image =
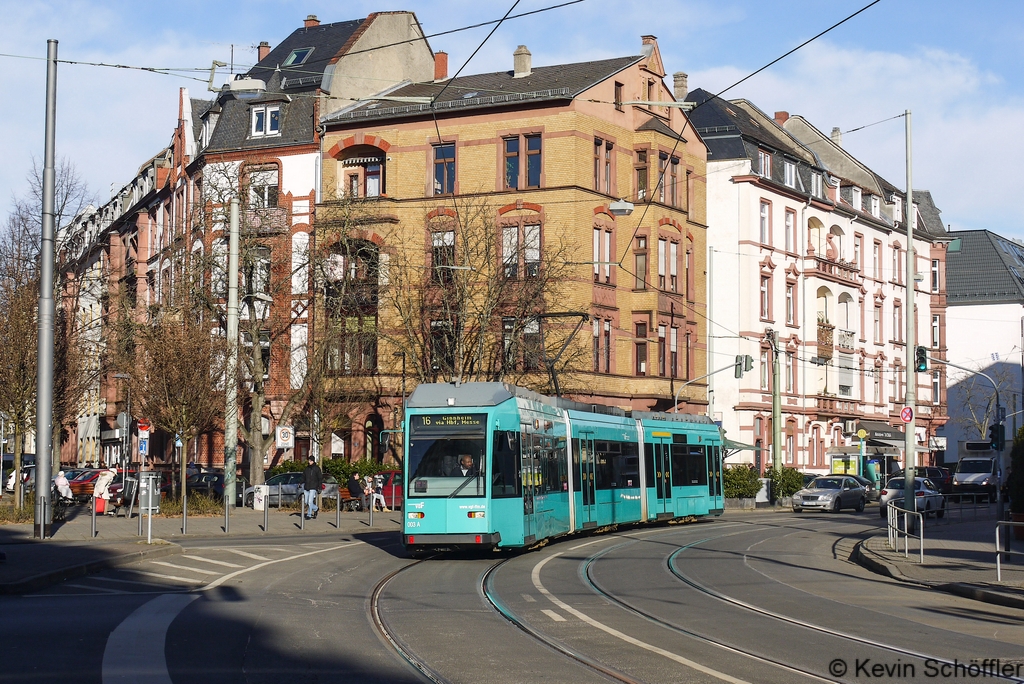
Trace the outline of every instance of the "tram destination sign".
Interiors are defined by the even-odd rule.
[[[487,414],[447,413],[443,414],[422,414],[410,416],[412,434],[419,436],[424,435],[481,433],[485,430],[487,419]]]

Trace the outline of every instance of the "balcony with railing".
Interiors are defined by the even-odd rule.
[[[833,333],[836,326],[830,324],[824,312],[818,312],[817,337],[817,357],[823,360],[831,360],[834,355]]]
[[[835,346],[838,348],[849,351],[854,351],[855,338],[856,336],[854,331],[842,329],[836,329],[834,333]]]
[[[837,396],[823,392],[814,396],[816,413],[819,420],[823,420],[837,417],[846,418],[861,417],[863,410],[862,403],[858,400],[851,398]]]
[[[810,269],[815,274],[837,283],[860,286],[862,280],[859,265],[855,263],[842,260],[832,260],[816,255],[808,256]]]
[[[246,211],[244,230],[259,234],[271,234],[283,232],[288,229],[288,210],[281,207],[268,207]]]

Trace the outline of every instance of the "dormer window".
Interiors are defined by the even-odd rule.
[[[771,154],[764,150],[758,150],[759,170],[759,174],[763,177],[770,178],[772,174],[771,165]]]
[[[293,50],[282,64],[283,67],[301,65],[306,61],[315,48],[311,47],[306,47]]]
[[[881,217],[880,202],[880,197],[872,195],[870,198],[870,212],[874,217],[879,218]]]
[[[903,220],[902,198],[896,195],[893,196],[894,208],[894,215],[893,217],[895,223]]]
[[[258,137],[276,135],[280,135],[280,106],[258,106],[251,109],[251,137]]]
[[[823,196],[823,180],[821,174],[817,173],[811,173],[811,195],[815,197],[822,198]]]
[[[861,211],[863,207],[862,198],[862,192],[860,188],[855,186],[851,188],[851,203],[854,209]]]
[[[796,184],[796,166],[791,162],[786,161],[784,164],[784,184],[791,188],[795,188]]]

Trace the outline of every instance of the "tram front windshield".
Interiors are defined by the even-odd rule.
[[[435,415],[415,415],[410,417],[410,438],[406,467],[410,475],[406,498],[447,497],[480,497],[485,495],[485,448],[486,414],[439,414]]]

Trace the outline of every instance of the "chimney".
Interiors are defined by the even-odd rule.
[[[435,53],[434,58],[434,80],[438,81],[446,79],[448,74],[448,53],[441,51]]]
[[[837,146],[842,147],[842,134],[840,128],[834,126],[831,132],[831,139]]]
[[[532,71],[532,55],[525,45],[519,45],[513,54],[514,60],[514,77],[519,78],[531,75]]]
[[[262,61],[270,54],[271,48],[267,41],[261,41],[258,47],[258,62]]]
[[[780,126],[784,126],[789,117],[789,113],[785,111],[777,111],[774,116],[776,123]]]
[[[677,101],[684,101],[688,92],[688,75],[682,71],[673,73],[674,84],[673,93]]]
[[[307,28],[315,27],[320,25],[320,21],[318,20],[317,15],[309,14],[304,21],[304,27]]]

